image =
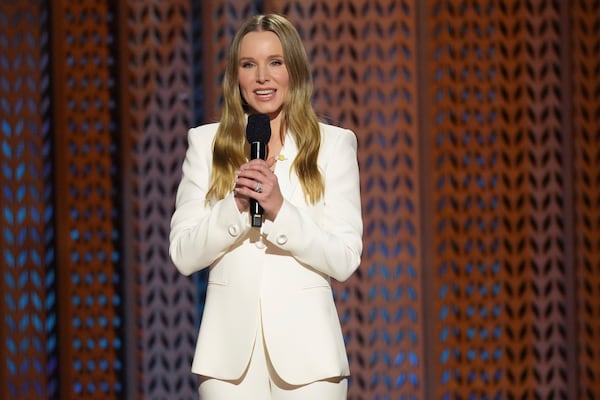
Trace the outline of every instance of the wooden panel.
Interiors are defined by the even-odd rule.
[[[361,267],[348,282],[334,284],[339,314],[342,320],[352,372],[349,393],[349,399],[378,398],[400,394],[409,398],[424,398],[424,364],[422,298],[421,230],[419,166],[420,162],[420,140],[418,119],[416,2],[373,1],[312,1],[308,2],[281,2],[274,9],[289,16],[299,29],[311,61],[315,86],[314,105],[319,116],[327,122],[353,129],[358,136],[364,222],[364,250]]]
[[[421,243],[434,253],[433,296],[433,361],[429,373],[434,376],[432,398],[500,398],[504,387],[506,361],[503,343],[506,339],[503,310],[505,277],[500,240],[500,207],[502,159],[500,155],[500,137],[496,129],[498,114],[498,65],[496,44],[498,29],[491,2],[469,5],[456,1],[437,1],[430,4],[428,17],[429,27],[429,72],[432,130],[429,134],[433,144],[430,150],[433,173],[431,191],[427,196],[432,196],[434,236],[431,243]]]
[[[229,45],[238,28],[245,19],[258,11],[251,2],[219,1],[203,2],[202,13],[202,35],[201,39],[202,49],[202,64],[203,80],[200,82],[204,100],[204,123],[217,121],[220,116],[220,109],[222,102],[222,81],[225,65],[225,59]]]
[[[132,398],[197,398],[197,380],[190,370],[196,340],[198,321],[198,305],[201,301],[194,280],[180,274],[172,264],[168,254],[168,236],[176,191],[181,175],[181,168],[187,144],[187,129],[192,125],[192,83],[191,6],[189,1],[149,2],[130,1],[120,3],[121,56],[120,81],[122,110],[120,124],[120,137],[123,181],[122,194],[124,210],[122,227],[126,270],[129,301],[127,327],[129,332],[127,361],[128,395]]]
[[[118,267],[121,260],[120,241],[117,149],[115,145],[116,125],[115,79],[112,73],[115,67],[114,43],[115,39],[114,11],[104,2],[80,2],[56,1],[52,4],[52,57],[53,119],[56,227],[56,269],[59,328],[59,398],[116,399],[123,390],[122,335],[122,320],[120,314],[122,299],[120,292],[121,275]]]
[[[363,262],[355,277],[334,286],[351,364],[350,399],[423,398],[591,399],[600,397],[600,215],[600,8],[597,0],[571,2],[430,0],[424,1],[363,0],[160,2],[29,2],[0,2],[0,307],[4,320],[0,332],[0,397],[13,399],[46,398],[197,398],[195,377],[189,371],[205,289],[205,275],[180,277],[167,255],[169,222],[186,146],[187,127],[219,118],[224,57],[235,30],[246,17],[257,12],[282,11],[297,24],[312,63],[315,86],[314,106],[325,121],[353,129],[358,136],[365,229]]]
[[[39,398],[56,393],[57,382],[56,359],[56,324],[55,301],[51,295],[54,284],[52,240],[54,233],[51,225],[52,219],[49,153],[48,64],[43,50],[47,47],[47,11],[39,0],[27,2],[0,2],[0,270],[2,274],[0,281],[0,313],[2,320],[0,329],[0,398],[9,399]]]
[[[435,352],[439,359],[435,398],[455,397],[566,398],[569,389],[567,355],[574,350],[566,331],[568,278],[566,261],[572,255],[565,253],[565,216],[569,215],[563,183],[569,170],[561,153],[571,139],[570,133],[562,130],[565,122],[561,110],[565,84],[560,73],[561,61],[561,10],[558,3],[491,2],[434,1],[430,9],[432,99],[435,103],[433,138],[434,165],[435,238],[432,249],[436,255],[436,332],[440,332]]]

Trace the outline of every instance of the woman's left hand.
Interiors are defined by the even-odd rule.
[[[263,209],[265,218],[273,221],[276,217],[283,203],[283,197],[280,190],[277,177],[271,169],[276,161],[273,157],[267,160],[255,159],[241,165],[237,175],[235,189],[235,197],[251,198],[257,200]]]

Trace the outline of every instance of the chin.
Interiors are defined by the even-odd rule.
[[[277,108],[267,107],[258,107],[253,109],[256,113],[265,114],[266,114],[270,116],[274,116],[278,114],[281,110],[282,109],[281,107]]]

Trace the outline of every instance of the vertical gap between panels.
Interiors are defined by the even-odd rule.
[[[121,286],[123,320],[122,333],[124,344],[121,356],[124,365],[123,392],[125,399],[134,399],[138,397],[138,361],[137,353],[139,349],[136,339],[136,328],[138,319],[136,312],[136,302],[138,291],[136,285],[136,278],[139,271],[135,262],[134,251],[134,218],[133,197],[131,191],[133,179],[132,138],[130,115],[125,105],[130,104],[128,77],[129,71],[126,60],[129,60],[128,42],[128,18],[129,2],[121,1],[115,6],[116,35],[115,42],[117,46],[115,57],[116,63],[115,72],[118,83],[115,94],[117,105],[116,122],[119,126],[118,156],[119,160],[118,174],[120,193],[120,208],[121,216],[119,220],[121,235],[119,250],[121,254],[122,288]]]
[[[64,107],[65,101],[65,94],[64,90],[66,81],[65,74],[62,65],[65,55],[64,40],[65,30],[62,12],[63,1],[54,1],[49,4],[50,20],[50,66],[51,86],[50,90],[52,138],[53,185],[55,189],[53,202],[54,212],[55,247],[56,297],[57,344],[58,386],[56,393],[57,399],[68,398],[71,374],[71,362],[72,352],[69,346],[64,345],[70,341],[68,329],[64,329],[63,320],[68,320],[70,299],[68,295],[69,277],[67,248],[68,236],[67,221],[68,217],[67,192],[67,157],[61,154],[61,149],[67,149],[67,126]]]
[[[414,4],[416,12],[417,37],[416,42],[421,44],[418,48],[416,65],[418,102],[417,108],[418,118],[418,135],[419,157],[420,192],[419,196],[421,201],[420,212],[420,222],[421,228],[420,247],[425,248],[433,234],[432,183],[428,180],[432,175],[431,151],[433,143],[431,139],[431,116],[429,76],[429,49],[427,45],[429,37],[429,1],[416,0]],[[436,363],[436,355],[434,349],[435,338],[433,326],[436,314],[434,310],[435,299],[434,284],[435,275],[433,262],[434,258],[431,251],[421,251],[422,285],[421,292],[423,296],[422,304],[423,328],[423,373],[422,392],[425,400],[433,399],[439,379],[436,373],[437,369],[433,367]]]
[[[575,176],[573,151],[574,151],[572,100],[572,43],[571,39],[572,33],[570,20],[572,12],[568,2],[560,2],[560,44],[561,52],[560,56],[561,84],[560,91],[562,95],[560,104],[562,117],[561,122],[563,144],[564,148],[563,155],[563,182],[564,204],[563,212],[564,224],[564,250],[566,298],[566,339],[567,377],[567,398],[572,399],[577,398],[578,391],[577,382],[578,378],[577,303],[576,295],[577,291],[576,282],[577,276],[575,250],[575,233],[574,186],[573,181]]]

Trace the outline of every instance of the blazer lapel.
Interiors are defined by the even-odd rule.
[[[285,144],[281,151],[275,166],[275,173],[277,176],[280,189],[284,198],[295,203],[294,198],[300,187],[299,180],[296,173],[291,172],[291,166],[298,152],[298,150],[294,140],[290,134],[288,133],[285,140]]]

